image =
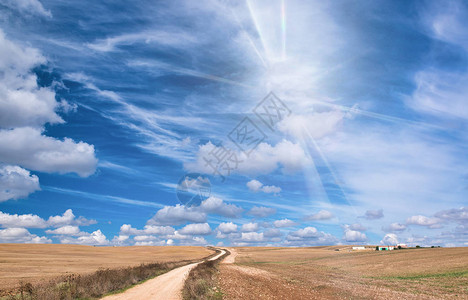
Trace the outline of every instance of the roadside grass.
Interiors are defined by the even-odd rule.
[[[142,264],[138,266],[115,269],[101,269],[91,274],[81,275],[73,274],[54,279],[47,282],[34,285],[26,282],[21,282],[19,290],[17,293],[2,297],[0,299],[5,300],[40,300],[97,299],[106,295],[120,293],[138,284],[167,272],[173,269],[200,260],[184,260],[184,261],[161,263]]]
[[[219,262],[223,260],[226,256],[230,254],[229,251],[225,250],[226,252],[224,255],[213,261],[208,260],[202,263],[201,263],[191,270],[185,282],[183,290],[183,300],[190,300],[194,299],[201,300],[219,300],[223,298],[223,294],[217,285],[217,275],[218,271],[217,266]]]

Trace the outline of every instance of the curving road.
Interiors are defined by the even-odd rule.
[[[102,298],[106,300],[135,300],[133,299],[146,300],[154,299],[161,300],[175,300],[182,299],[182,291],[185,280],[192,269],[200,263],[194,263],[177,268],[170,271],[129,289],[123,293],[112,295]],[[225,254],[225,250],[220,249],[222,252],[208,260],[215,260]]]

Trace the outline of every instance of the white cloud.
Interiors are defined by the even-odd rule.
[[[306,115],[299,115],[295,114],[285,119],[278,124],[278,127],[281,132],[288,134],[294,137],[298,140],[302,140],[311,137],[315,139],[319,139],[336,131],[342,122],[344,115],[342,111],[334,110],[336,111],[318,112]]]
[[[452,73],[432,69],[417,72],[414,79],[417,87],[411,98],[407,100],[409,106],[417,110],[444,118],[453,117],[468,119],[468,111],[466,108],[467,101],[465,96],[468,92],[468,88],[465,83],[468,79],[468,74]]]
[[[65,235],[78,236],[82,233],[81,232],[78,226],[67,225],[55,229],[53,230],[46,230],[46,234]]]
[[[468,78],[468,74],[464,71],[455,71],[451,72],[434,67],[429,67],[416,73],[414,79],[417,87],[412,96],[407,99],[406,104],[416,110],[437,116],[441,118],[457,118],[468,119],[468,112],[466,108],[466,96],[468,89],[465,83]],[[436,2],[431,2],[422,18],[429,33],[434,38],[449,44],[458,50],[465,49],[465,56],[468,52],[468,27],[466,23],[468,16],[465,5],[463,1],[449,1],[442,3]]]
[[[63,213],[65,214],[58,216],[50,216],[47,221],[37,215],[29,214],[17,215],[19,214],[11,214],[0,212],[0,226],[8,228],[13,227],[36,228],[59,227],[70,225],[77,226],[86,226],[97,223],[95,220],[89,220],[80,216],[77,219],[70,208]]]
[[[305,220],[311,221],[326,220],[332,219],[334,216],[332,213],[326,210],[320,210],[319,212],[305,217]]]
[[[158,211],[147,223],[149,225],[179,225],[187,222],[196,223],[206,223],[207,214],[217,214],[226,217],[238,218],[242,214],[243,210],[241,207],[231,204],[225,203],[222,199],[212,196],[205,200],[198,206],[188,207],[179,205],[173,206],[166,206]]]
[[[276,213],[276,209],[268,207],[259,207],[255,206],[246,214],[259,218],[263,218],[272,215]]]
[[[38,87],[37,76],[32,73],[31,69],[47,62],[38,50],[26,47],[22,47],[6,38],[4,34],[0,29],[0,72],[2,76],[0,83],[0,162],[43,172],[75,173],[83,177],[93,174],[96,168],[97,161],[94,151],[94,146],[81,142],[75,142],[71,139],[67,138],[60,140],[43,135],[43,126],[47,123],[51,124],[64,123],[63,119],[57,114],[57,110],[68,111],[71,106],[64,100],[57,102],[54,90],[49,87]],[[22,6],[40,2],[23,0],[18,2]]]
[[[275,237],[279,237],[283,235],[282,234],[280,230],[275,228],[271,228],[265,231],[264,232],[264,237],[269,238]]]
[[[280,219],[282,220],[277,220],[273,222],[273,225],[278,228],[288,227],[292,227],[297,225],[298,224],[293,221],[288,219]]]
[[[59,227],[67,225],[84,226],[86,226],[98,223],[94,220],[89,220],[81,216],[75,219],[75,215],[73,213],[72,209],[67,209],[63,214],[63,215],[52,216],[51,215],[47,221],[47,226],[54,227]]]
[[[162,235],[162,236],[174,234],[175,230],[173,227],[168,226],[146,225],[145,225],[143,230],[141,230],[134,228],[129,224],[123,224],[120,229],[120,235],[126,236],[129,235]]]
[[[40,190],[38,177],[35,175],[31,175],[30,172],[20,167],[16,166],[4,165],[6,166],[0,166],[0,202],[5,201],[11,199],[17,199],[26,198],[30,194],[38,190]]]
[[[7,39],[0,29],[0,70],[2,73],[2,79],[0,82],[0,128],[7,129],[26,126],[41,127],[46,123],[54,124],[65,122],[56,112],[60,107],[60,103],[55,100],[55,93],[51,88],[45,87],[39,87],[37,83],[37,76],[31,72],[31,69],[47,62],[37,49],[27,47],[23,48]]]
[[[174,29],[162,31],[164,30],[141,32],[128,34],[124,34],[95,41],[96,42],[86,45],[90,48],[96,51],[105,52],[116,51],[119,46],[131,45],[136,43],[155,44],[172,47],[185,46],[195,43],[197,41],[194,36],[184,31]]]
[[[440,211],[435,214],[435,217],[448,221],[453,221],[459,223],[468,223],[468,207],[461,207],[457,209],[452,209]]]
[[[338,243],[338,239],[332,235],[328,233],[322,231],[318,231],[315,227],[305,227],[305,228],[290,232],[287,236],[284,244],[288,246],[300,246],[323,245],[332,245]]]
[[[281,188],[280,187],[272,186],[264,186],[260,181],[256,180],[252,180],[246,183],[247,186],[251,191],[256,192],[261,191],[265,193],[272,193],[277,194],[281,192]]]
[[[2,4],[12,9],[15,9],[22,13],[31,14],[35,14],[37,15],[51,18],[52,17],[52,13],[44,8],[40,1],[36,0],[1,0]]]
[[[364,216],[365,218],[369,220],[373,220],[380,219],[384,217],[383,210],[381,209],[377,210],[367,210]]]
[[[187,235],[206,235],[211,234],[211,229],[209,224],[207,223],[200,223],[196,224],[189,224],[185,226],[181,229],[178,231],[182,234]]]
[[[23,228],[8,228],[6,229],[0,230],[0,242],[3,243],[52,243],[52,241],[45,237],[41,237],[30,233],[27,229]]]
[[[349,226],[349,229],[357,231],[365,231],[366,229],[367,228],[362,225],[363,224],[358,223],[354,223]]]
[[[384,227],[383,230],[393,232],[399,231],[403,231],[408,227],[404,224],[398,223],[393,223],[388,226],[389,227]]]
[[[246,184],[248,188],[252,191],[256,192],[260,190],[263,185],[260,181],[254,179],[250,181]]]
[[[202,212],[191,207],[189,208],[185,206],[177,205],[175,206],[167,206],[159,210],[147,223],[149,225],[176,225],[181,224],[187,222],[202,223],[206,222],[206,213]]]
[[[81,141],[77,143],[67,137],[63,141],[50,137],[44,136],[41,129],[26,127],[9,130],[0,130],[0,156],[2,161],[6,163],[15,164],[31,169],[44,172],[75,173],[83,177],[91,175],[95,172],[97,161],[95,157],[94,146]]]
[[[17,215],[19,214],[11,214],[0,212],[0,225],[7,228],[14,227],[38,228],[43,228],[47,227],[46,221],[38,216],[37,215],[29,214]]]
[[[199,237],[195,236],[190,239],[187,239],[180,241],[180,245],[184,245],[199,246],[203,246],[208,244],[208,243],[205,238],[201,237]]]
[[[386,234],[382,240],[379,242],[383,245],[395,245],[399,243],[397,235],[393,233],[388,233],[390,234]]]
[[[415,215],[417,216],[412,216],[407,219],[406,222],[407,225],[416,225],[425,226],[432,229],[440,228],[441,226],[441,220],[438,218],[431,218],[421,215]]]
[[[344,234],[343,239],[348,242],[363,242],[367,240],[367,236],[363,233],[355,230],[352,230],[350,225],[344,225]]]
[[[227,222],[229,223],[220,223],[218,227],[217,228],[219,231],[225,234],[227,234],[232,233],[237,231],[238,226],[235,224],[231,222]]]
[[[270,173],[279,168],[285,173],[290,174],[302,170],[303,167],[311,163],[311,161],[299,144],[295,144],[287,140],[283,140],[274,146],[264,143],[259,144],[257,148],[251,152],[248,157],[243,153],[237,152],[237,157],[240,162],[237,166],[237,169],[231,171],[246,175],[265,174]],[[197,158],[195,162],[184,163],[184,167],[188,170],[194,172],[213,173],[213,169],[207,164],[203,157],[210,159],[210,153],[215,147],[210,141],[207,144],[200,146],[197,154]]]
[[[70,244],[91,245],[106,245],[110,244],[106,237],[101,231],[102,230],[96,230],[95,232],[89,233],[82,232],[80,237],[74,238],[66,236],[59,238],[59,239],[62,244]]]
[[[243,210],[241,207],[231,204],[225,203],[222,199],[212,196],[202,202],[199,208],[202,211],[206,213],[212,213],[227,217],[237,218],[242,214]]]
[[[243,232],[241,235],[241,240],[244,242],[263,242],[264,240],[264,238],[263,233],[253,232]]]
[[[257,231],[259,228],[258,223],[247,223],[242,225],[241,231],[246,232],[250,232]]]

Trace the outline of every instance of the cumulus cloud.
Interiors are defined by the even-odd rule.
[[[381,228],[386,231],[395,232],[399,231],[403,231],[408,227],[404,224],[398,223],[395,222],[386,227]]]
[[[319,212],[305,217],[305,220],[309,221],[328,220],[333,218],[334,216],[332,213],[326,210],[320,210]]]
[[[100,231],[102,230],[97,230],[91,233],[82,232],[79,237],[75,238],[68,236],[64,236],[59,238],[59,239],[62,244],[70,244],[91,245],[106,245],[110,244],[109,240],[107,240],[106,236]]]
[[[282,220],[277,220],[273,222],[273,225],[278,228],[288,227],[292,227],[297,225],[298,224],[293,221],[288,219],[280,219]]]
[[[433,215],[437,218],[442,219],[446,221],[451,221],[459,223],[468,223],[468,207],[461,207],[457,209],[452,209],[440,211]]]
[[[22,127],[9,130],[0,130],[0,156],[3,163],[16,164],[34,170],[45,172],[56,172],[61,174],[68,173],[75,173],[83,177],[94,174],[97,164],[97,160],[95,156],[94,146],[81,141],[77,143],[71,139],[67,138],[60,140],[50,137],[42,135],[42,129],[27,127]]]
[[[362,225],[363,224],[358,223],[354,223],[354,224],[349,225],[349,229],[357,231],[365,231],[366,229],[367,228]]]
[[[379,242],[383,245],[395,245],[399,243],[397,235],[393,233],[388,233],[390,234],[386,234],[382,240]]]
[[[244,242],[262,242],[264,241],[264,237],[263,233],[253,232],[243,232],[241,235],[241,240]]]
[[[72,209],[67,209],[63,214],[63,215],[52,216],[51,215],[47,221],[47,225],[53,227],[59,227],[67,225],[83,226],[87,226],[98,223],[94,220],[90,220],[85,218],[81,216],[77,218],[75,216],[73,213]]]
[[[243,211],[241,207],[231,204],[225,203],[222,199],[212,196],[202,202],[199,208],[202,211],[206,213],[212,213],[220,215],[226,217],[239,218]]]
[[[30,214],[25,214],[21,215],[15,214],[11,214],[0,212],[0,226],[6,228],[24,227],[27,228],[43,228],[47,227],[47,222],[43,219],[36,215]]]
[[[251,191],[256,192],[261,191],[265,193],[272,193],[277,194],[281,192],[281,188],[273,185],[271,186],[264,186],[260,181],[256,180],[252,180],[246,183],[247,186]]]
[[[264,231],[264,237],[269,238],[279,237],[283,235],[279,229],[275,228],[271,228]]]
[[[169,235],[174,233],[175,229],[172,227],[168,226],[146,225],[145,224],[144,229],[141,230],[134,228],[129,224],[125,224],[121,226],[120,231],[120,235],[124,236],[131,235]]]
[[[55,229],[53,230],[46,230],[47,235],[48,234],[61,235],[67,235],[76,236],[81,235],[81,232],[78,226],[67,225]]]
[[[0,68],[2,75],[0,82],[0,128],[6,129],[29,126],[34,127],[41,127],[46,123],[54,124],[65,122],[56,112],[60,107],[60,103],[55,100],[55,93],[51,88],[45,87],[39,87],[37,84],[37,76],[31,72],[31,69],[47,62],[37,49],[27,47],[23,48],[7,39],[0,29]]]
[[[367,236],[363,233],[359,231],[351,229],[351,226],[349,225],[344,225],[344,234],[343,239],[347,242],[363,242],[367,240]]]
[[[23,228],[8,228],[6,229],[0,230],[0,242],[3,243],[52,243],[52,241],[45,237],[41,237],[30,233],[27,229]]]
[[[61,140],[43,135],[45,124],[65,123],[63,119],[56,113],[60,110],[67,111],[66,107],[72,107],[65,101],[57,102],[55,98],[55,91],[49,87],[40,87],[37,82],[37,77],[31,70],[35,67],[46,63],[46,59],[35,49],[21,46],[7,39],[2,31],[0,31],[0,71],[1,75],[0,86],[0,162],[42,172],[75,173],[83,177],[89,176],[95,172],[97,161],[93,146],[83,142],[76,142],[68,138]],[[39,2],[31,0],[21,0],[19,7],[29,7],[34,3],[41,5]]]
[[[244,153],[236,152],[239,161],[243,161],[237,165],[237,169],[231,171],[246,175],[265,174],[270,173],[279,168],[285,173],[290,174],[302,170],[303,166],[310,164],[311,161],[299,144],[293,143],[287,140],[283,140],[274,146],[264,143],[260,143],[256,149],[252,151],[248,157]],[[204,158],[210,159],[210,154],[216,146],[210,142],[199,147],[196,161],[183,164],[186,169],[193,172],[213,173],[213,169],[207,164]]]
[[[238,226],[235,224],[231,222],[227,222],[229,223],[220,223],[218,227],[217,228],[219,231],[225,234],[233,233],[237,231]]]
[[[47,221],[37,215],[29,214],[17,215],[19,214],[11,214],[0,212],[0,226],[8,228],[13,227],[36,228],[59,227],[70,225],[77,226],[86,226],[97,223],[95,220],[89,220],[81,216],[76,218],[71,209],[67,209],[63,215],[54,216],[50,216]]]
[[[257,231],[259,228],[258,223],[245,223],[247,224],[243,224],[241,230],[244,232],[250,232]]]
[[[3,165],[5,166],[0,166],[0,202],[5,201],[11,199],[17,199],[26,198],[30,194],[38,190],[40,190],[38,177],[35,175],[31,175],[29,171],[17,166]]]
[[[432,218],[421,215],[415,215],[417,216],[412,216],[407,219],[406,222],[407,225],[414,225],[425,226],[432,229],[436,229],[441,227],[441,220],[438,218]]]
[[[242,208],[233,204],[225,203],[222,199],[212,196],[205,200],[198,206],[188,207],[180,205],[172,206],[166,206],[158,211],[147,223],[149,225],[179,225],[187,222],[196,223],[205,223],[207,218],[207,214],[215,214],[227,217],[237,218],[242,214],[243,210]]]
[[[305,227],[305,228],[290,232],[286,237],[285,245],[290,246],[301,246],[324,245],[332,245],[337,243],[338,239],[332,235],[328,233],[322,231],[318,231],[315,227]]]
[[[381,209],[377,210],[367,210],[364,216],[365,218],[369,220],[373,220],[380,219],[384,217],[383,210]]]
[[[149,221],[148,219],[147,225],[178,225],[187,222],[202,223],[206,222],[206,213],[199,211],[192,207],[189,207],[178,205],[174,206],[166,206],[158,211]]]
[[[207,223],[200,223],[196,224],[189,224],[185,226],[181,229],[178,231],[182,234],[187,235],[206,235],[211,234],[211,229],[209,224]]]
[[[259,207],[255,206],[249,210],[247,214],[258,218],[263,218],[272,215],[276,213],[276,209],[268,207],[262,207],[264,206]]]

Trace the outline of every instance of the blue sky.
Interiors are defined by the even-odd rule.
[[[339,244],[390,244],[467,246],[468,210],[467,206],[468,186],[468,84],[468,6],[462,1],[359,1],[351,3],[312,1],[150,1],[101,3],[93,1],[0,0],[0,243],[72,243],[94,245],[247,245],[304,246]],[[176,195],[177,182],[187,173],[207,174],[211,183],[211,194],[197,206],[182,206]],[[246,117],[264,136],[251,151],[241,151],[229,136]],[[255,109],[272,91],[291,113],[277,116],[270,129],[255,113]],[[217,176],[204,159],[223,150],[230,151],[230,173]],[[241,161],[233,167],[233,157]]]

